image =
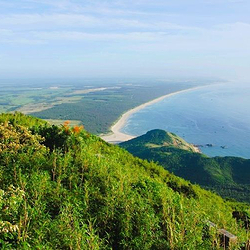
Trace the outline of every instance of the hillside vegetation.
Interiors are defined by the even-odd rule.
[[[249,209],[246,205],[227,202],[217,195],[203,189],[171,174],[158,165],[134,157],[125,150],[113,145],[106,143],[99,138],[86,132],[82,127],[75,127],[71,128],[66,124],[60,127],[49,125],[40,120],[17,113],[13,115],[4,114],[0,115],[0,248],[5,249],[220,249],[220,241],[215,227],[209,230],[208,221],[214,222],[218,228],[224,228],[239,237],[236,245],[232,245],[230,249],[239,249],[249,238],[248,223],[241,215],[247,216]],[[239,216],[237,220],[232,217],[236,212]]]
[[[234,198],[239,201],[245,201],[250,203],[250,160],[237,157],[216,157],[210,158],[203,154],[196,153],[191,144],[189,144],[179,137],[171,133],[161,130],[152,130],[146,134],[129,141],[120,144],[120,146],[126,149],[133,154],[141,158],[157,162],[171,172],[192,182],[215,191],[224,197]]]

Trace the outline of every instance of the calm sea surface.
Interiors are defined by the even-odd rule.
[[[227,83],[217,85],[209,86],[174,95],[148,107],[132,115],[125,126],[122,131],[129,134],[138,136],[143,134],[152,129],[163,129],[175,133],[191,143],[204,146],[200,148],[202,152],[210,156],[238,156],[246,158],[250,158],[250,84],[237,84]],[[209,147],[205,144],[212,144],[213,146]]]

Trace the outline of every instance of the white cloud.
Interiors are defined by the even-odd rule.
[[[22,33],[17,33],[11,30],[5,29],[0,29],[0,43],[11,44],[27,44],[31,45],[44,44],[44,41],[39,39],[33,39],[35,38],[28,36],[27,38],[27,35]]]
[[[205,3],[214,4],[220,4],[235,3],[247,3],[247,0],[206,0]]]
[[[199,30],[199,28],[165,21],[163,20],[151,20],[136,18],[130,18],[112,17],[114,16],[106,17],[97,17],[92,15],[76,14],[57,14],[26,14],[4,15],[0,15],[0,27],[4,28],[8,27],[14,30],[26,30],[41,31],[46,30],[61,31],[70,30],[79,31],[83,31],[83,29],[92,29],[93,32],[102,30],[102,32],[116,30],[124,30],[125,32],[134,31],[140,32],[141,31],[151,31],[149,32],[158,31],[166,32],[169,30],[179,32],[181,31],[190,32]]]
[[[1,37],[12,36],[13,35],[13,31],[8,29],[0,29],[0,39]]]
[[[0,16],[0,26],[13,26],[21,29],[25,29],[24,25],[44,25],[41,27],[45,28],[48,28],[58,26],[87,26],[96,25],[100,24],[100,20],[96,18],[90,16],[73,14],[24,14],[19,14],[17,15],[10,15]],[[34,26],[34,28],[38,28],[40,27]]]
[[[33,32],[34,37],[38,38],[39,39],[51,41],[51,40],[55,40],[82,41],[107,41],[111,42],[122,41],[136,41],[140,42],[147,41],[147,42],[154,41],[158,40],[166,34],[162,32],[141,32],[119,33],[94,33],[78,32],[62,31],[60,32]]]
[[[24,0],[21,2],[32,4],[38,5],[37,4],[54,7],[55,9],[60,10],[68,10],[73,8],[73,9],[80,5],[78,5],[73,3],[72,1],[68,0]]]
[[[106,41],[112,43],[119,41],[119,43],[126,47],[134,48],[134,42],[145,50],[148,46],[149,50],[155,50],[155,51],[172,49],[182,51],[188,49],[198,51],[230,50],[235,51],[245,50],[250,42],[250,24],[240,22],[215,26],[209,29],[184,26],[164,22],[147,24],[144,23],[130,22],[126,20],[119,20],[117,23],[118,27],[130,27],[127,32],[121,31],[110,31],[105,29],[93,31],[74,31],[68,30],[66,26],[61,30],[33,30],[25,32],[23,31],[13,31],[9,29],[0,29],[0,41],[8,42],[27,43],[30,41],[31,44],[48,44],[55,41],[61,43],[64,41],[78,42],[85,41]],[[73,24],[79,16],[69,16],[67,20],[71,20]],[[142,26],[147,30],[153,30],[151,31],[141,31]],[[112,24],[116,20],[109,20]],[[54,16],[51,20],[57,19]]]

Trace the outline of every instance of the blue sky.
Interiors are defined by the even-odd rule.
[[[19,77],[147,77],[159,78],[180,77],[216,77],[232,79],[250,80],[250,0],[244,0],[112,0],[6,0],[0,0],[0,78]]]

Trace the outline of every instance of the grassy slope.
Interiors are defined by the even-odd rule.
[[[107,144],[99,138],[77,128],[73,129],[66,127],[62,128],[47,125],[35,119],[17,114],[15,115],[0,115],[0,244],[2,248],[35,249],[146,249],[209,249],[218,247],[218,235],[211,231],[209,235],[204,230],[208,220],[212,221],[217,224],[219,228],[225,228],[239,237],[239,242],[246,242],[248,234],[232,216],[233,211],[240,205],[227,203],[220,197],[171,174],[161,167],[135,157],[117,146]],[[241,205],[246,212],[250,208]]]
[[[133,154],[144,159],[152,160],[158,162],[167,169],[177,175],[191,181],[193,183],[197,183],[203,186],[214,190],[223,196],[237,199],[237,200],[250,202],[250,160],[243,159],[238,157],[218,157],[210,158],[202,154],[196,153],[192,150],[192,146],[181,139],[168,133],[162,130],[154,130],[144,135],[129,141],[120,144],[120,146],[126,149]],[[173,139],[171,142],[169,138]],[[157,144],[157,146],[151,146]]]

